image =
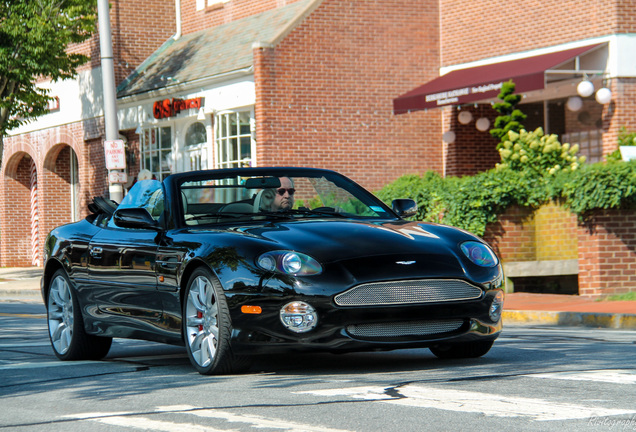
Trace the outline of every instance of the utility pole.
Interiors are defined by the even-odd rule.
[[[110,24],[109,5],[109,0],[98,0],[98,15],[102,76],[104,105],[105,137],[105,142],[113,142],[119,139],[115,80],[111,30]],[[109,175],[109,194],[111,199],[117,202],[121,202],[123,195],[123,188],[121,183],[111,183]]]

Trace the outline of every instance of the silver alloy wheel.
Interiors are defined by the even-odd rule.
[[[207,367],[214,361],[219,342],[218,311],[217,301],[212,283],[205,276],[198,276],[192,283],[189,292],[186,305],[186,335],[190,350],[193,358],[200,367]]]
[[[60,354],[65,354],[68,350],[71,344],[73,336],[73,327],[74,319],[73,302],[69,284],[64,277],[57,275],[51,284],[50,291],[48,298],[48,324],[51,341],[56,351]]]

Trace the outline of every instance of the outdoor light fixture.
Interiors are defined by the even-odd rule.
[[[143,130],[142,129],[141,125],[138,125],[135,131],[136,134],[139,135],[141,134]]]
[[[603,87],[596,92],[596,96],[595,97],[596,101],[600,104],[607,104],[611,99],[612,95],[611,90],[605,87]]]
[[[580,110],[581,109],[583,105],[583,101],[580,97],[576,96],[569,97],[566,103],[566,106],[569,111],[575,112]]]
[[[458,115],[458,120],[461,124],[465,125],[471,122],[473,117],[472,118],[472,114],[468,111],[461,111]]]
[[[594,92],[594,87],[593,83],[586,79],[580,82],[577,87],[577,93],[582,97],[587,97],[591,96]]]
[[[476,122],[476,129],[482,132],[487,131],[490,125],[490,121],[489,119],[485,117],[480,117]]]
[[[456,137],[456,136],[455,132],[451,131],[447,131],[443,133],[442,138],[444,142],[448,143],[452,143],[455,141]]]
[[[197,120],[201,121],[205,120],[205,114],[203,110],[203,108],[200,108],[198,112],[197,119]]]

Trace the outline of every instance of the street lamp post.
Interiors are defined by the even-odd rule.
[[[98,15],[102,74],[104,109],[105,131],[105,142],[111,142],[119,139],[119,135],[114,68],[113,53],[108,0],[98,0]],[[123,195],[123,188],[121,184],[109,182],[109,194],[111,199],[117,202],[121,202]]]

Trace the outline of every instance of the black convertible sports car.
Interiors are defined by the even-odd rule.
[[[136,183],[120,204],[97,197],[90,206],[92,214],[84,220],[55,228],[46,239],[42,294],[47,307],[50,338],[55,353],[61,360],[98,359],[107,355],[113,337],[142,339],[184,345],[192,365],[202,374],[239,372],[250,366],[250,355],[293,350],[350,351],[426,347],[441,358],[476,357],[486,354],[502,329],[503,275],[500,263],[490,247],[471,233],[447,226],[404,220],[417,212],[414,200],[396,199],[390,208],[354,182],[333,171],[302,168],[247,168],[190,172],[171,175],[162,182],[147,179]]]

